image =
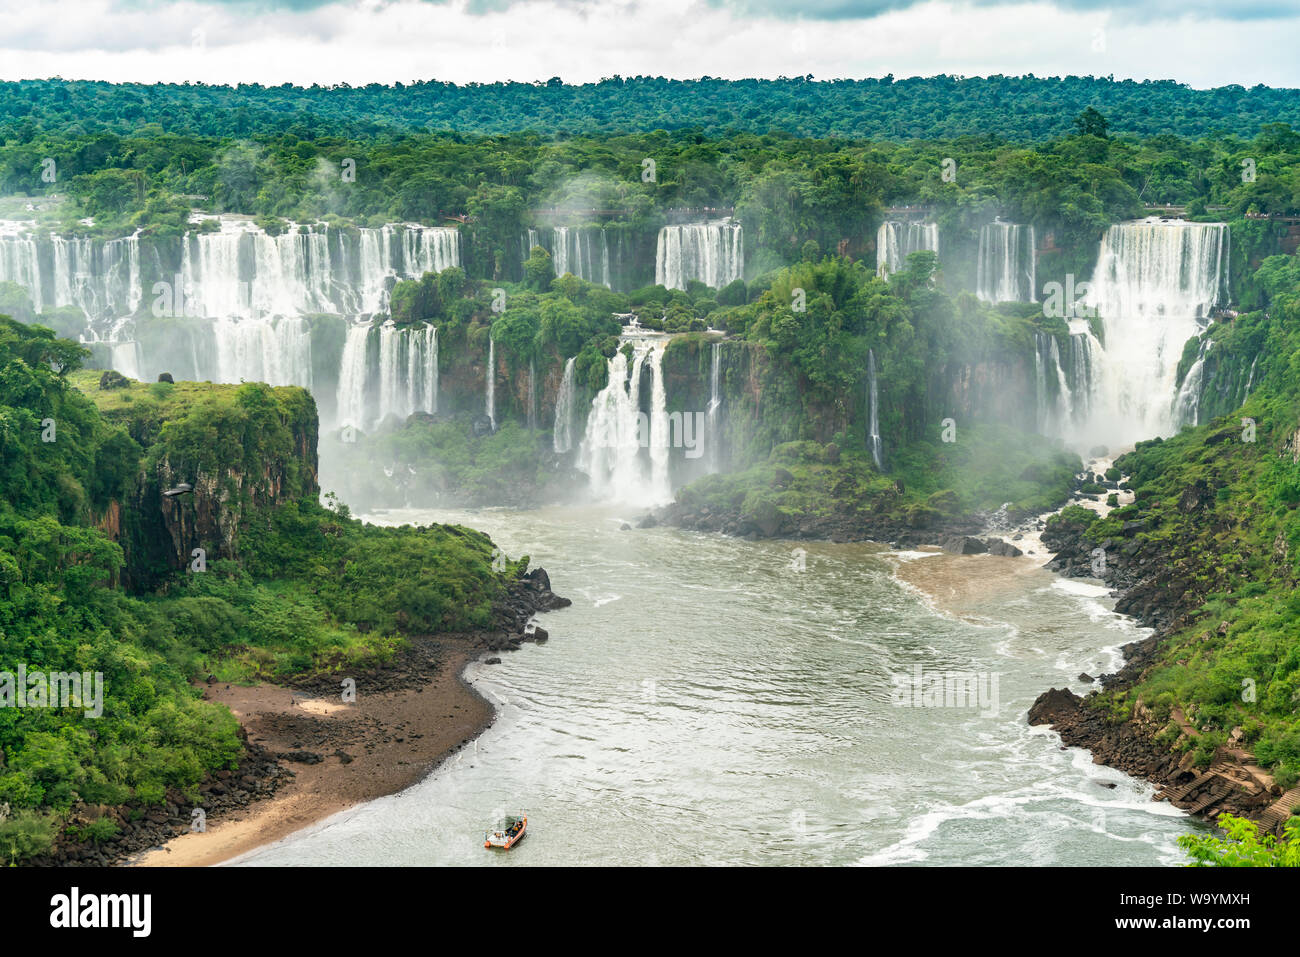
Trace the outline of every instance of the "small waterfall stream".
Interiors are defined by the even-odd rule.
[[[574,380],[574,356],[566,360],[560,389],[557,397],[553,430],[553,451],[558,454],[569,453],[573,444],[573,425],[575,385]]]

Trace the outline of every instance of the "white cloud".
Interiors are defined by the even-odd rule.
[[[578,83],[614,74],[737,78],[813,74],[819,78],[951,74],[1111,75],[1141,79],[1173,78],[1200,87],[1231,83],[1297,86],[1294,56],[1300,19],[1235,21],[1185,18],[1143,24],[1097,11],[1042,3],[999,5],[929,2],[868,18],[829,20],[747,15],[700,0],[613,0],[590,6],[562,0],[527,0],[500,12],[471,13],[466,0],[449,2],[349,0],[298,12],[188,1],[144,8],[99,0],[53,0],[39,5],[0,0],[0,16],[7,25],[0,42],[0,79],[53,76],[107,80],[357,84],[435,79],[457,82],[561,78]],[[195,31],[202,31],[203,49],[195,49]]]

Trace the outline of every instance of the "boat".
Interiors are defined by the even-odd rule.
[[[516,845],[525,835],[527,824],[527,818],[525,814],[520,816],[507,816],[493,827],[485,832],[484,848],[490,848],[509,849]]]

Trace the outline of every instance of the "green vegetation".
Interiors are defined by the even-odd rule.
[[[1135,556],[1148,558],[1155,587],[1167,594],[1175,626],[1161,647],[1159,662],[1135,687],[1118,694],[1120,707],[1129,708],[1139,697],[1162,715],[1177,705],[1203,734],[1198,759],[1207,764],[1213,747],[1235,728],[1282,787],[1300,782],[1300,621],[1294,589],[1300,566],[1300,471],[1297,437],[1300,421],[1300,293],[1294,257],[1267,260],[1269,274],[1288,279],[1265,286],[1270,308],[1215,325],[1208,333],[1216,342],[1219,381],[1244,384],[1254,365],[1254,388],[1241,407],[1166,440],[1143,442],[1116,462],[1135,490],[1135,503],[1112,511],[1106,518],[1063,512],[1058,521],[1077,521],[1091,544],[1135,550]]]
[[[174,791],[191,799],[206,773],[238,765],[241,751],[235,720],[224,707],[202,702],[190,679],[211,672],[227,680],[304,677],[365,667],[391,656],[408,636],[486,627],[507,579],[524,571],[521,562],[494,573],[491,542],[479,532],[451,526],[378,528],[353,520],[344,506],[325,508],[315,500],[315,405],[303,389],[154,383],[100,391],[94,373],[76,372],[84,350],[43,328],[0,319],[0,671],[34,670],[103,673],[103,715],[96,719],[75,708],[0,708],[0,851],[13,861],[45,851],[77,803],[153,805]],[[205,491],[171,507],[188,519],[168,526],[159,491],[179,475]],[[185,571],[193,533],[185,529],[229,529],[228,538],[201,539],[212,560],[206,572]],[[111,823],[93,823],[73,837],[106,840]]]
[[[1300,867],[1300,818],[1292,818],[1285,826],[1285,837],[1279,840],[1269,834],[1261,838],[1257,827],[1250,821],[1225,814],[1219,817],[1217,822],[1227,834],[1227,839],[1205,836],[1186,835],[1179,838],[1179,844],[1192,859],[1194,867]]]
[[[675,80],[658,77],[617,77],[585,85],[565,85],[558,78],[532,83],[503,82],[462,86],[445,82],[337,87],[243,84],[237,87],[38,80],[0,83],[0,110],[10,131],[33,132],[76,126],[88,132],[127,132],[143,122],[163,122],[174,131],[202,135],[246,136],[292,130],[303,137],[363,133],[395,136],[429,130],[453,130],[462,134],[554,131],[567,136],[589,132],[612,133],[651,128],[686,129],[706,135],[782,129],[792,136],[882,137],[913,138],[988,135],[1035,141],[1072,130],[1073,118],[1090,106],[1106,105],[1111,131],[1156,134],[1243,132],[1269,121],[1300,122],[1300,100],[1295,90],[1235,86],[1199,91],[1173,81],[1139,81],[1086,77],[895,78],[891,75],[879,79],[815,81],[810,77],[770,80]]]

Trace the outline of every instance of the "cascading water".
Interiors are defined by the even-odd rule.
[[[874,356],[874,350],[869,350],[868,359],[868,381],[869,419],[868,442],[874,463],[878,471],[883,471],[883,449],[878,420],[878,392],[876,366]]]
[[[495,351],[495,341],[489,336],[489,351],[485,375],[485,413],[491,425],[492,431],[496,430],[495,407],[495,384],[496,374]]]
[[[1216,304],[1226,301],[1230,236],[1227,224],[1201,224],[1153,219],[1110,226],[1104,237],[1086,305],[1096,311],[1104,324],[1106,345],[1098,357],[1093,411],[1088,420],[1086,441],[1124,446],[1145,438],[1170,434],[1178,425],[1174,399],[1177,368],[1186,341],[1202,332],[1202,324]]]
[[[621,347],[609,361],[607,385],[594,397],[577,458],[577,467],[588,475],[596,499],[640,505],[660,504],[672,500],[669,473],[669,417],[666,410],[666,391],[662,376],[663,341],[651,337],[632,335],[623,338],[634,347],[630,370],[627,356]],[[641,411],[641,381],[648,360],[653,376],[650,414]]]
[[[536,430],[537,425],[537,418],[536,397],[535,380],[536,374],[535,361],[530,358],[529,366],[528,387],[528,402],[527,425],[530,431]]]
[[[938,224],[930,223],[887,221],[880,225],[877,235],[877,273],[881,278],[896,272],[904,266],[907,258],[911,253],[922,250],[939,251]]]
[[[720,453],[721,441],[720,418],[721,399],[720,378],[720,342],[713,342],[711,353],[710,388],[710,398],[707,410],[707,422],[709,449],[709,473],[717,473],[720,469]]]
[[[726,220],[663,227],[658,234],[656,256],[656,284],[675,289],[685,289],[688,281],[697,280],[712,288],[722,288],[743,275],[743,239],[741,225]]]
[[[337,417],[341,426],[364,428],[368,425],[367,414],[368,350],[371,326],[357,323],[348,327],[340,364],[337,399]]]
[[[1206,338],[1201,343],[1196,360],[1188,370],[1173,402],[1172,417],[1175,429],[1184,425],[1200,425],[1199,412],[1201,393],[1204,382],[1204,372],[1205,360],[1213,345],[1213,340]]]
[[[611,286],[609,249],[605,231],[597,227],[578,227],[558,226],[553,229],[552,242],[554,271],[558,277],[568,272],[589,283]]]
[[[980,232],[977,265],[977,296],[987,302],[1018,301],[1037,302],[1036,263],[1036,240],[1034,227],[995,221],[982,227]]]
[[[436,413],[438,394],[437,328],[427,324],[418,327],[400,328],[388,322],[378,327],[371,324],[358,324],[348,327],[341,358],[337,394],[337,419],[339,425],[368,429],[391,417],[403,421],[415,412]]]
[[[573,439],[573,421],[575,394],[574,370],[575,358],[572,357],[566,360],[560,389],[557,398],[553,431],[553,451],[558,454],[568,453],[572,449]]]

